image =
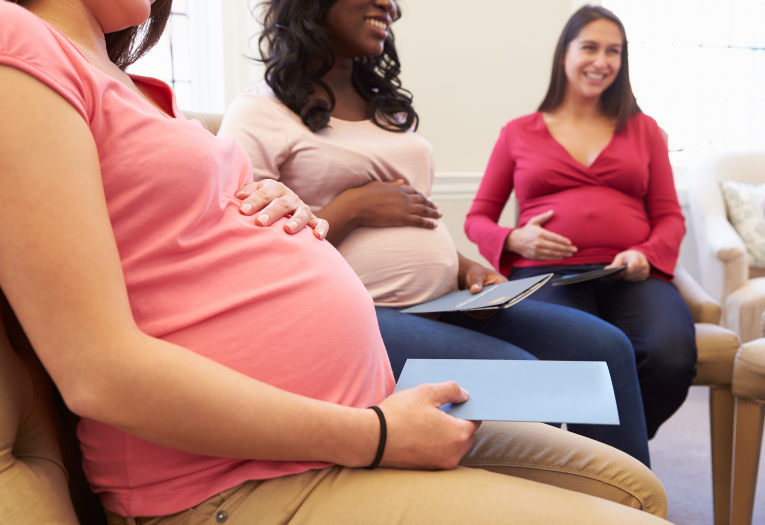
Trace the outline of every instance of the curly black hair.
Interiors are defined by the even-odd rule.
[[[265,9],[262,21],[264,29],[258,40],[258,48],[261,58],[257,59],[266,65],[265,79],[279,100],[298,115],[309,129],[315,132],[328,126],[331,113],[335,106],[335,97],[331,88],[321,80],[333,67],[335,60],[327,29],[323,26],[327,13],[335,0],[269,0],[260,5]],[[419,119],[412,105],[413,98],[410,92],[402,88],[399,78],[400,64],[395,47],[393,35],[390,31],[381,55],[356,58],[353,63],[352,82],[355,89],[368,102],[372,121],[378,126],[388,131],[403,132],[417,127]],[[310,99],[317,85],[328,94],[329,104],[321,98]]]

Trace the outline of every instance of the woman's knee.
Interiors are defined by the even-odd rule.
[[[695,367],[697,359],[697,350],[693,325],[689,327],[676,327],[672,330],[656,331],[653,337],[647,337],[645,341],[635,345],[638,356],[638,368],[644,373],[650,373],[655,377],[664,377],[672,379],[686,378],[689,382],[695,375]]]
[[[661,484],[654,474],[638,460],[614,448],[581,436],[538,423],[484,422],[476,435],[476,443],[461,461],[462,465],[535,481],[595,496],[638,509],[666,518],[667,512],[667,499]]]

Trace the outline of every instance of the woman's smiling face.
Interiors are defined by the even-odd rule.
[[[337,0],[329,9],[324,24],[328,31],[334,52],[338,57],[353,58],[368,56],[378,56],[383,52],[384,42],[388,38],[390,25],[399,16],[395,0]]]
[[[598,19],[584,26],[575,39],[570,42],[564,60],[564,65],[567,81],[567,94],[576,94],[587,98],[598,97],[613,83],[620,69],[624,37],[617,24],[605,19]]]

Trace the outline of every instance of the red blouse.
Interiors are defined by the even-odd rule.
[[[589,168],[575,160],[550,134],[541,113],[537,112],[511,121],[503,128],[466,221],[465,232],[497,270],[507,276],[513,267],[552,266],[610,263],[617,253],[630,249],[643,252],[652,266],[652,276],[671,278],[685,230],[684,220],[677,198],[666,143],[661,130],[652,118],[641,113],[630,118],[621,132],[615,135]],[[533,217],[552,209],[555,215],[543,227],[571,240],[578,251],[573,257],[552,261],[538,261],[526,259],[517,254],[503,251],[505,240],[513,228],[500,227],[496,222],[514,188],[519,208],[518,226],[522,227]]]

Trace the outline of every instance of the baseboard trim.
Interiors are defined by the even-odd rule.
[[[443,172],[436,173],[432,189],[431,196],[434,200],[463,200],[467,199],[472,201],[479,187],[483,174],[479,172]]]

